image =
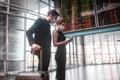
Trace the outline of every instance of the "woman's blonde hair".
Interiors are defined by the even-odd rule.
[[[64,22],[66,21],[62,18],[58,18],[60,19],[57,19],[56,24],[59,25],[63,23]]]

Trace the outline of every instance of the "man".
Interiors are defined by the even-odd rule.
[[[51,53],[50,55],[51,51],[51,39],[50,28],[50,24],[48,23],[55,21],[59,15],[54,9],[52,10],[51,10],[47,13],[47,17],[45,18],[38,18],[35,22],[26,32],[27,37],[30,45],[32,49],[32,51],[33,51],[35,52],[33,53],[37,55],[39,60],[38,67],[38,71],[40,71],[40,49],[42,49],[42,71],[46,71],[47,73],[48,69],[50,60]],[[34,33],[34,37],[33,35]],[[48,78],[47,80],[49,80]]]

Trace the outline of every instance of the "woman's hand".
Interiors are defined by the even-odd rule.
[[[71,42],[73,40],[73,36],[72,38],[66,38],[67,43]]]
[[[74,37],[69,38],[69,42],[70,42],[74,39],[73,38]]]

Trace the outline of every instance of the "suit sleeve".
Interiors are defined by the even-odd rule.
[[[40,18],[39,20],[38,18],[33,25],[26,31],[26,33],[28,40],[30,46],[33,46],[31,45],[35,43],[34,39],[33,34],[36,33],[36,32],[40,26],[41,22]]]

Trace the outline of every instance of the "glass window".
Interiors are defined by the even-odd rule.
[[[48,3],[49,0],[41,0],[41,1],[46,3],[49,4],[49,1]]]
[[[77,50],[78,54],[82,54],[82,46],[83,42],[81,41],[81,37],[77,37],[77,48],[78,52]]]
[[[63,0],[62,3],[62,16],[65,18],[66,22],[66,26],[64,30],[65,31],[69,31],[73,30],[71,31],[85,29],[95,27],[95,22],[94,13],[95,15],[93,4],[93,0],[73,0],[72,2],[68,0]]]
[[[7,11],[7,5],[4,4],[0,2],[0,11],[2,12],[3,11]],[[0,14],[1,14],[1,13],[0,12]]]
[[[85,36],[85,37],[84,41],[85,39],[84,45],[85,43],[85,53],[88,54],[94,54],[94,53],[93,49],[94,51],[93,43],[93,39],[92,35]],[[89,42],[89,43],[88,44],[88,42]]]
[[[120,62],[120,54],[117,54],[117,62]]]
[[[96,55],[95,54],[95,58],[96,64],[101,64],[102,62],[102,55],[98,55],[100,54]]]
[[[110,63],[109,57],[110,56],[103,53],[104,54],[103,57],[103,63]]]
[[[69,53],[70,51],[70,58],[69,56],[70,61],[70,65],[73,65],[74,63],[73,54],[74,56],[73,48],[73,44],[71,42],[69,46],[70,46],[69,50],[70,48]]]
[[[9,0],[1,0],[1,2],[7,2]]]
[[[56,65],[55,56],[55,52],[52,52],[51,55],[51,59],[49,68],[52,69],[56,69]]]
[[[6,30],[1,28],[0,29],[0,60],[3,60],[5,56],[3,55],[7,52],[5,52],[6,46],[6,36],[5,38]]]
[[[116,52],[115,49],[115,36],[114,38],[115,34],[114,33],[116,32],[111,32],[110,34],[109,32],[108,39],[109,51],[109,52],[112,56],[114,53],[114,56]]]
[[[15,59],[20,60],[24,60],[24,32],[15,30],[11,30],[10,28],[9,33],[9,48],[8,46],[9,50],[9,59]]]
[[[26,0],[9,0],[11,5],[12,4],[13,4],[17,6],[25,7]],[[30,0],[30,1],[31,1],[32,0]]]
[[[13,15],[21,16],[25,16],[25,10],[19,7],[16,8],[15,6],[10,6],[10,13]]]
[[[93,42],[94,46],[94,51],[96,55],[98,55],[102,54],[101,51],[101,46],[100,39],[100,35],[99,34],[95,34],[94,37],[94,44]]]
[[[44,15],[47,15],[47,13],[49,10],[49,6],[41,2],[40,5],[41,9],[40,7],[40,13]]]
[[[33,53],[32,55],[30,51],[26,52],[25,56],[26,54],[26,70],[30,70],[28,71],[33,70]],[[36,71],[37,69],[38,63],[38,59],[36,55],[34,57],[34,67]]]
[[[97,9],[99,24],[101,26],[113,24],[120,23],[120,16],[119,18],[120,14],[120,0],[96,0],[97,4]]]
[[[102,54],[108,54],[109,53],[108,50],[109,52],[108,47],[108,36],[105,32],[104,34],[101,34],[101,42],[102,50]]]
[[[86,57],[86,64],[95,64],[95,62],[94,55],[92,55],[86,54],[85,59]]]
[[[26,30],[27,30],[34,24],[35,20],[26,19]]]
[[[13,16],[9,16],[9,28],[16,29],[20,29],[24,30],[24,26],[25,22],[24,24],[25,19],[23,18]]]
[[[27,11],[31,10],[34,11],[38,12],[39,10],[38,11],[39,7],[38,4],[39,6],[39,0],[27,0],[26,5],[26,6],[28,10]],[[35,14],[38,14],[34,12],[32,12]]]
[[[51,0],[50,1],[51,4],[50,4],[53,8],[54,6],[54,2]]]
[[[93,42],[94,46],[95,58],[95,60],[97,64],[101,64],[102,62],[102,54],[101,50],[102,52],[101,47],[100,34],[95,34],[94,37],[94,44]]]
[[[21,61],[13,60],[9,60],[8,67],[9,65],[8,70],[8,71],[24,71],[24,61],[20,60]],[[11,73],[12,73],[13,72],[11,72]]]
[[[5,27],[6,25],[6,14],[0,13],[0,27]]]
[[[119,52],[120,45],[119,41],[120,35],[119,36],[120,32],[118,31],[116,31],[114,32],[101,33],[99,34],[89,35],[85,36],[85,48],[86,64],[90,64],[94,63],[98,64],[105,63],[114,63],[119,62],[120,58],[119,57],[120,50]],[[93,45],[89,46],[92,41],[93,41]],[[90,52],[93,52],[93,54],[90,54]]]
[[[115,34],[114,38],[115,36],[115,45],[116,55],[116,59],[117,61],[115,62],[120,62],[120,31],[116,31]]]

